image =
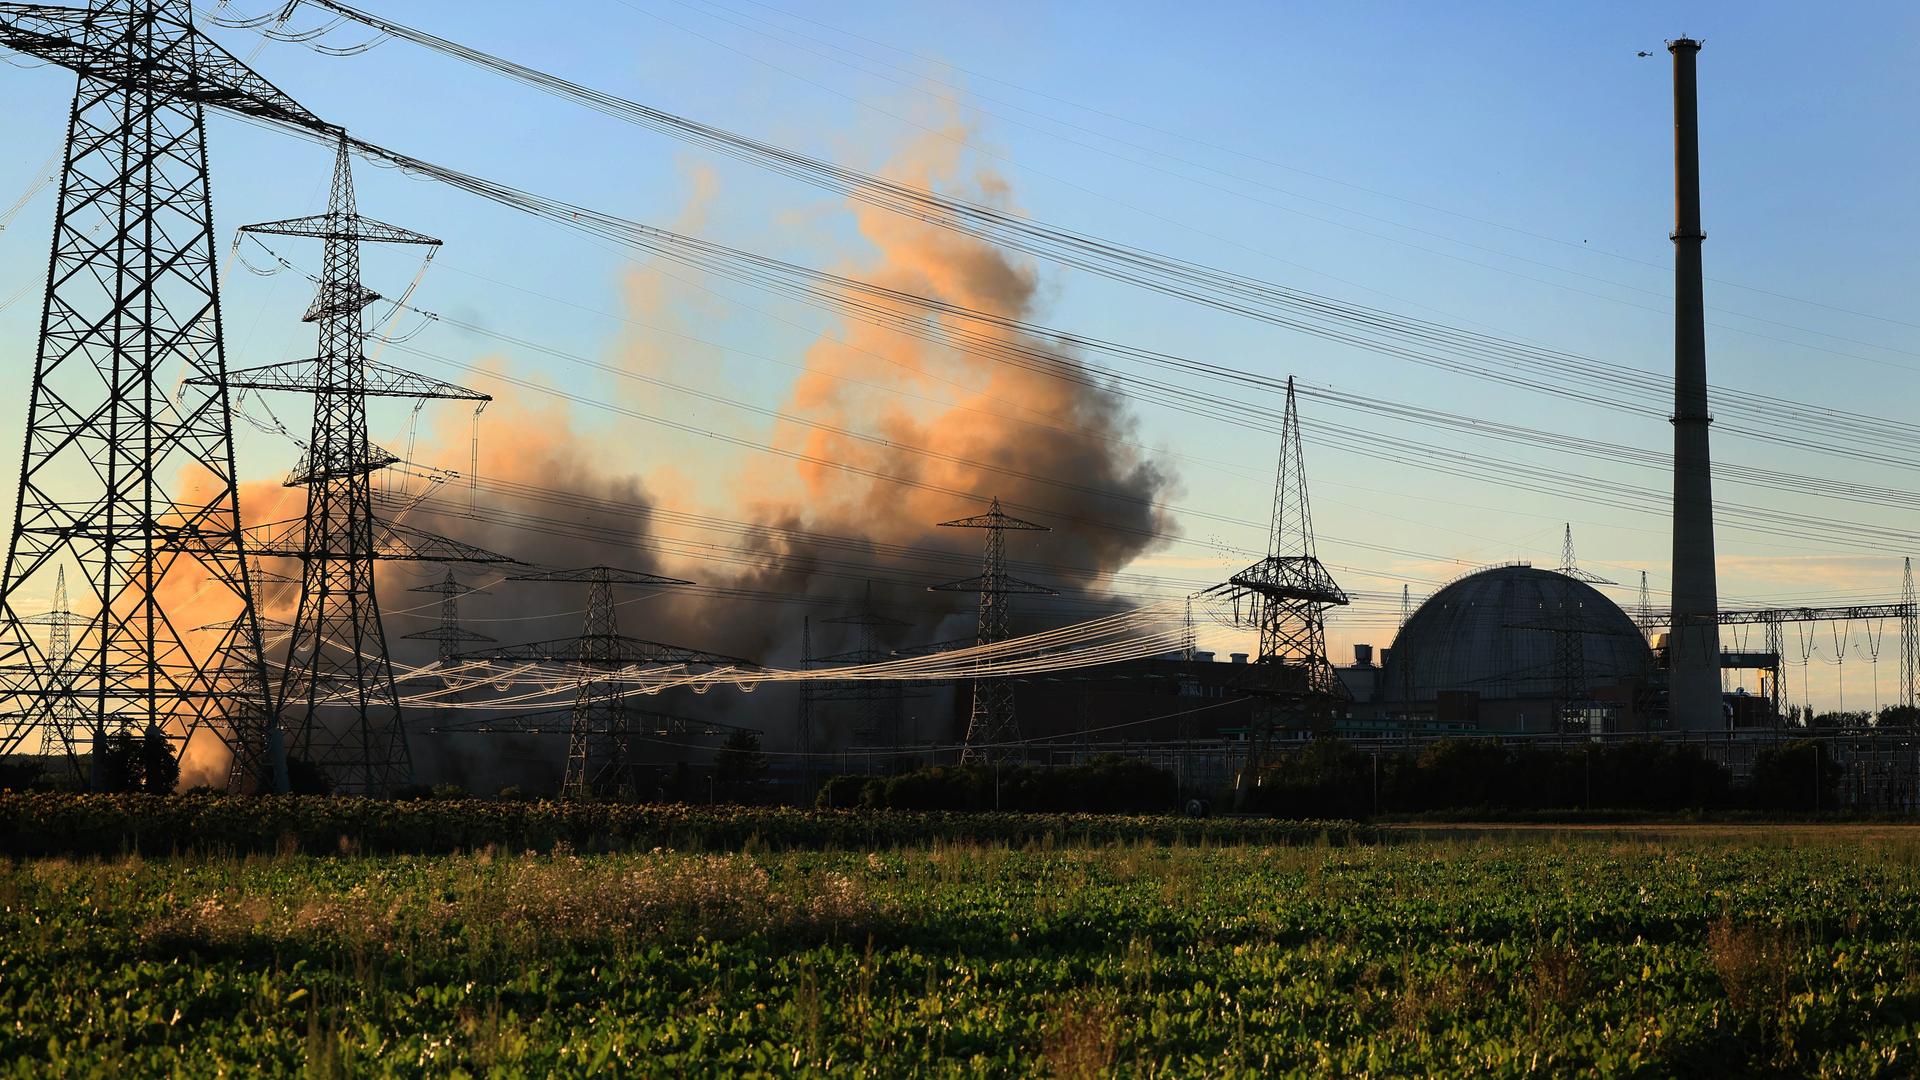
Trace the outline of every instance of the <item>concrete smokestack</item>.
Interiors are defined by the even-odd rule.
[[[1676,300],[1675,333],[1674,476],[1672,532],[1672,623],[1669,650],[1670,725],[1683,730],[1718,730],[1724,726],[1720,689],[1717,590],[1709,438],[1710,416],[1707,390],[1702,276],[1696,66],[1700,42],[1683,38],[1668,43],[1673,59],[1675,159],[1675,278]]]

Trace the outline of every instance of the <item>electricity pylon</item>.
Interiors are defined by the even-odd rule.
[[[1920,706],[1920,595],[1917,595],[1911,557],[1904,560],[1901,602],[1900,631],[1901,671],[1901,704],[1910,709]]]
[[[500,647],[461,654],[460,659],[566,665],[577,681],[576,697],[569,715],[569,741],[561,794],[564,799],[583,799],[601,793],[633,795],[638,787],[631,747],[646,718],[653,715],[630,709],[615,673],[637,665],[673,665],[697,667],[755,667],[752,661],[630,637],[620,634],[613,585],[685,585],[691,582],[640,572],[596,566],[516,575],[509,580],[536,582],[581,582],[590,585],[584,625],[579,637]]]
[[[323,242],[323,268],[316,297],[303,318],[319,327],[319,353],[312,359],[233,371],[225,381],[235,389],[290,390],[313,396],[312,431],[306,453],[285,484],[306,487],[308,496],[296,543],[262,544],[263,550],[302,561],[301,591],[278,701],[280,715],[294,732],[290,750],[320,767],[341,792],[380,795],[412,781],[412,759],[375,591],[375,560],[405,556],[381,549],[372,504],[371,474],[400,460],[369,440],[366,401],[370,397],[488,401],[488,395],[368,361],[364,309],[381,298],[360,280],[360,244],[372,242],[437,248],[440,240],[362,216],[357,212],[347,138],[341,133],[326,214],[245,226],[244,233],[318,239]],[[438,538],[418,533],[432,550],[442,548]],[[445,559],[459,556],[440,550],[419,557]]]
[[[904,695],[903,684],[897,681],[860,680],[849,684],[829,687],[813,692],[813,700],[844,700],[857,702],[862,725],[855,735],[874,745],[893,747],[898,746],[901,708]],[[874,608],[870,582],[862,606],[857,612],[824,620],[823,625],[846,625],[856,630],[858,645],[854,649],[823,655],[808,657],[809,661],[835,665],[880,663],[892,659],[892,653],[880,646],[881,633],[909,628],[911,624],[882,614]]]
[[[460,583],[449,566],[442,581],[412,588],[411,592],[441,595],[438,625],[429,629],[405,635],[406,639],[435,641],[437,645],[437,660],[444,667],[453,661],[460,650],[456,646],[493,643],[496,639],[486,635],[464,629],[460,624],[458,602],[462,596],[484,595],[484,591]]]
[[[1348,696],[1326,653],[1324,613],[1328,607],[1348,605],[1349,599],[1317,557],[1293,380],[1289,377],[1273,507],[1268,556],[1208,591],[1234,601],[1247,600],[1259,631],[1258,684],[1247,688],[1252,694],[1272,700],[1272,718],[1289,727],[1318,727],[1329,723]],[[1257,724],[1260,742],[1271,736],[1272,721]]]
[[[1591,584],[1606,584],[1610,585],[1615,583],[1579,568],[1576,559],[1570,523],[1564,523],[1561,564],[1555,571],[1563,576]]]
[[[51,731],[72,763],[77,764],[75,730],[82,718],[81,706],[71,693],[72,627],[89,622],[71,612],[64,565],[58,569],[52,608],[46,612],[20,618],[21,625],[47,626],[49,642],[45,655],[47,669],[48,707],[51,721]],[[91,787],[99,788],[99,752],[106,733],[97,727],[92,731],[93,775],[89,781]]]
[[[0,45],[77,71],[33,381],[27,392],[24,460],[0,597],[0,753],[15,751],[33,731],[57,730],[71,702],[94,732],[162,730],[178,746],[204,726],[236,749],[235,777],[243,787],[258,783],[268,767],[271,704],[239,513],[205,145],[204,104],[318,131],[327,126],[194,28],[190,0],[98,0],[87,9],[0,3]],[[44,590],[49,572],[69,562],[78,568],[89,614],[73,624],[71,661],[62,675],[22,624],[22,606]],[[162,596],[197,595],[196,616],[212,609],[230,629],[202,635],[181,627]]]
[[[1050,531],[1047,527],[1005,515],[996,496],[985,514],[939,523],[940,527],[980,529],[987,531],[981,575],[933,587],[929,591],[971,592],[980,595],[976,645],[985,647],[1008,639],[1008,597],[1015,595],[1058,595],[1054,590],[1009,575],[1005,568],[1005,532],[1010,531]],[[1002,676],[974,677],[971,709],[961,757],[962,762],[1000,759],[1008,756],[1008,749],[1018,742],[1019,736],[1012,683]]]

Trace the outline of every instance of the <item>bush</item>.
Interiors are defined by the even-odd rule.
[[[1830,810],[1838,808],[1838,786],[1845,769],[1830,757],[1823,743],[1802,739],[1763,749],[1756,756],[1748,788],[1751,804],[1758,809],[1799,811]]]
[[[235,795],[217,799],[184,796],[0,793],[0,857],[120,856],[133,851],[158,857],[176,853],[441,853],[498,847],[511,851],[570,849],[577,852],[646,851],[659,847],[713,851],[745,848],[862,850],[941,843],[1024,844],[1035,843],[1286,844],[1371,842],[1373,831],[1347,822],[1067,814],[805,811],[784,808],[702,807],[594,802],[513,802],[480,799],[399,801],[349,797]]]
[[[1654,739],[1545,748],[1489,738],[1439,740],[1414,753],[1381,751],[1378,762],[1379,810],[1413,814],[1436,811],[1535,811],[1585,809],[1667,810],[1717,808],[1735,805],[1729,771],[1695,749]],[[1320,739],[1281,754],[1263,768],[1250,805],[1260,812],[1293,817],[1364,817],[1375,811],[1373,756],[1333,739]]]
[[[817,796],[815,805],[825,808],[865,808],[930,811],[1043,811],[1089,813],[1165,813],[1178,809],[1179,791],[1175,775],[1138,759],[1108,755],[1082,765],[1056,768],[1037,768],[1021,765],[969,765],[920,768],[889,777],[834,776],[827,781]]]
[[[822,786],[816,798],[816,807],[824,809],[850,809],[866,805],[874,805],[874,799],[866,798],[867,788],[883,784],[876,778],[860,775],[840,774],[828,778]]]
[[[101,754],[101,783],[106,791],[124,793],[171,794],[177,785],[180,770],[172,742],[158,726],[151,726],[138,736],[131,730],[123,730],[108,736],[103,747],[95,751]]]
[[[1248,809],[1283,817],[1311,816],[1339,806],[1341,815],[1359,817],[1373,813],[1372,757],[1336,739],[1315,739],[1302,751],[1285,754],[1264,769],[1248,802]]]

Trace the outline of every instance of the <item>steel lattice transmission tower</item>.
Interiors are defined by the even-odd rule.
[[[901,741],[899,731],[904,692],[902,682],[862,680],[851,684],[815,691],[813,700],[847,700],[857,703],[862,725],[855,735],[875,745],[894,747]],[[848,626],[856,632],[858,644],[854,649],[810,657],[812,661],[835,665],[880,663],[893,659],[893,653],[881,646],[881,634],[910,628],[911,624],[883,614],[874,607],[870,582],[861,609],[850,614],[823,620],[823,625]]]
[[[290,750],[319,766],[344,793],[383,794],[412,781],[412,762],[376,595],[374,565],[379,558],[465,559],[477,549],[460,552],[452,542],[418,532],[415,552],[382,550],[381,535],[391,527],[377,521],[372,510],[372,474],[400,460],[368,437],[368,397],[487,401],[487,395],[367,360],[364,309],[381,298],[360,279],[360,245],[370,242],[438,248],[435,238],[362,216],[357,211],[347,137],[339,139],[326,214],[245,226],[243,233],[322,240],[323,266],[315,299],[303,319],[318,325],[318,354],[312,359],[234,371],[225,380],[234,389],[299,391],[313,398],[313,421],[307,451],[286,483],[308,489],[304,518],[261,549],[302,561],[301,591],[278,701],[281,716],[294,732]],[[483,552],[482,561],[508,561]]]
[[[1010,575],[1005,568],[1006,531],[1051,531],[1047,527],[1005,514],[996,496],[985,514],[939,523],[940,527],[978,529],[986,531],[982,573],[975,577],[930,587],[930,591],[969,592],[980,595],[976,645],[985,647],[1008,639],[1008,598],[1015,595],[1057,595],[1054,590]],[[1006,757],[1005,749],[1019,740],[1012,683],[1004,677],[974,677],[971,708],[962,754],[962,762]]]
[[[64,565],[57,572],[52,608],[46,612],[20,618],[21,624],[48,627],[49,646],[45,652],[47,700],[52,732],[71,762],[77,763],[75,732],[83,716],[81,704],[72,693],[71,665],[73,654],[72,631],[75,626],[84,626],[90,621],[71,612]],[[93,774],[89,781],[91,787],[99,788],[100,751],[105,732],[95,730],[93,744]]]
[[[48,282],[28,404],[21,481],[0,596],[0,691],[6,698],[0,752],[15,751],[32,731],[67,724],[61,710],[74,707],[97,738],[111,731],[161,729],[178,745],[204,726],[236,749],[235,778],[244,787],[266,776],[271,705],[239,514],[205,144],[205,104],[319,131],[324,124],[193,28],[190,0],[100,0],[88,9],[0,3],[0,44],[78,72],[54,225]],[[71,661],[62,677],[20,617],[54,569],[76,565],[89,614],[73,624]],[[201,635],[176,624],[166,596],[196,596],[199,618],[211,610],[229,629]]]
[[[1349,696],[1326,655],[1324,610],[1349,603],[1349,599],[1317,557],[1293,379],[1289,378],[1273,507],[1268,556],[1208,592],[1234,601],[1248,600],[1259,631],[1259,685],[1247,689],[1273,701],[1278,720],[1289,726],[1316,727],[1328,724]]]
[[[464,629],[460,624],[458,602],[461,597],[485,594],[483,590],[471,587],[459,582],[450,566],[446,571],[443,580],[408,590],[415,593],[436,594],[441,597],[438,624],[429,629],[405,635],[409,640],[429,640],[437,643],[437,660],[444,667],[455,659],[460,650],[458,646],[494,643],[496,639],[486,635]]]
[[[613,594],[614,585],[687,585],[689,581],[602,566],[515,575],[510,580],[532,582],[576,582],[589,584],[585,621],[580,637],[530,643],[462,654],[464,659],[566,665],[577,681],[576,698],[569,714],[569,740],[561,797],[578,800],[598,794],[634,794],[638,788],[631,745],[651,713],[629,708],[616,672],[640,665],[675,665],[701,667],[756,667],[753,663],[737,658],[630,637],[620,634]]]
[[[1560,566],[1556,570],[1560,575],[1590,584],[1598,584],[1611,585],[1616,583],[1579,568],[1576,557],[1570,523],[1564,523],[1563,528],[1563,542]]]
[[[1920,595],[1917,595],[1911,557],[1905,559],[1901,596],[1900,637],[1901,663],[1901,703],[1909,709],[1920,707]]]

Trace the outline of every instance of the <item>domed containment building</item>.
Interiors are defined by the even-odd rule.
[[[1542,732],[1562,729],[1633,730],[1644,726],[1645,717],[1635,715],[1636,688],[1644,685],[1652,668],[1651,649],[1636,623],[1612,601],[1585,582],[1561,573],[1515,563],[1476,571],[1445,586],[1409,617],[1387,654],[1370,702],[1355,710],[1406,720],[1429,720],[1446,727]]]

